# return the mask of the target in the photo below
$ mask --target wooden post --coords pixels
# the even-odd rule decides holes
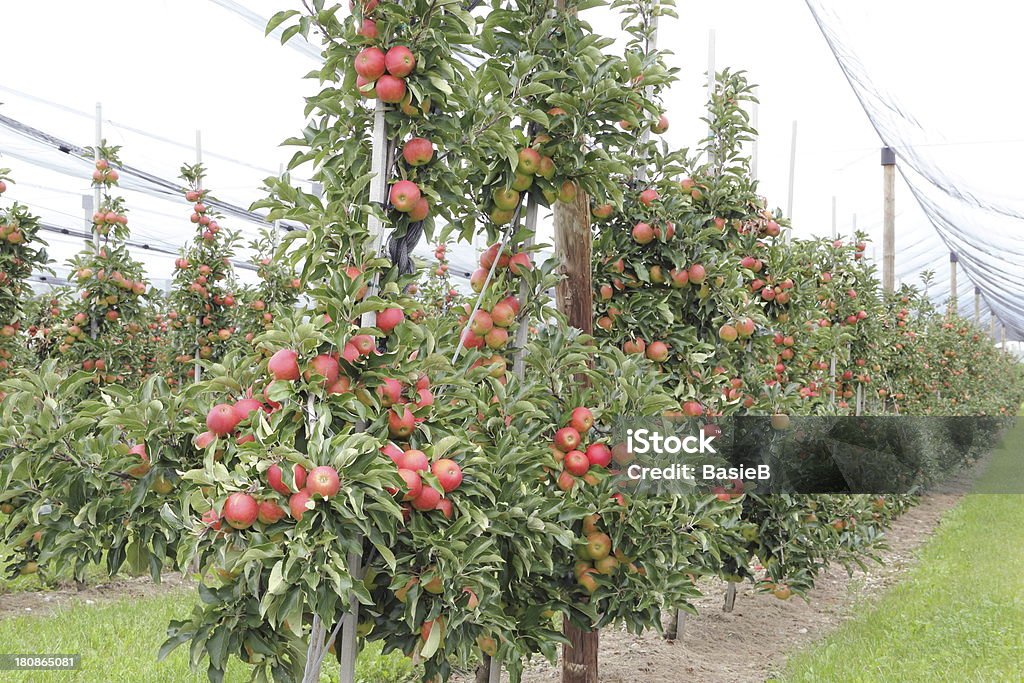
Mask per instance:
[[[895,290],[895,278],[894,273],[895,255],[895,154],[891,147],[882,147],[881,160],[883,168],[883,248],[882,281],[883,291],[891,293]]]
[[[562,278],[556,286],[556,299],[558,310],[566,316],[570,325],[590,334],[593,330],[593,300],[591,262],[592,239],[589,216],[589,197],[581,188],[572,202],[556,202],[554,208],[554,229],[555,253]],[[563,633],[570,643],[563,646],[562,683],[598,683],[598,656],[599,632],[580,630],[566,617],[563,622]]]
[[[990,332],[993,342],[997,341],[996,324],[997,319],[993,311],[990,310],[990,325],[991,327]]]
[[[976,286],[974,290],[974,323],[977,327],[980,323],[980,314],[981,296],[981,292],[980,288]]]
[[[737,587],[736,584],[730,581],[728,583],[725,595],[723,607],[723,611],[731,613],[734,609],[737,591]]]
[[[954,315],[958,313],[957,296],[958,292],[957,275],[957,269],[958,257],[955,252],[950,252],[950,289],[949,314]]]

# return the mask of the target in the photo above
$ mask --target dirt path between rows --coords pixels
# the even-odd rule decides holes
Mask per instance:
[[[915,563],[918,551],[940,524],[942,516],[968,492],[977,474],[987,465],[987,460],[924,497],[896,521],[886,535],[888,549],[879,553],[884,562],[849,576],[844,568],[835,566],[820,577],[807,602],[796,598],[783,602],[768,594],[754,594],[751,583],[741,584],[733,613],[722,612],[725,582],[702,584],[705,596],[694,602],[700,614],[686,617],[685,633],[678,642],[668,642],[653,632],[636,637],[621,630],[604,629],[600,635],[599,676],[601,683],[760,683],[781,671],[788,656],[826,635],[851,614],[851,608],[861,600],[875,600],[889,587],[896,583],[904,572]],[[560,669],[542,660],[528,668],[523,683],[547,683],[560,680]],[[472,677],[453,679],[458,683],[472,683]]]
[[[86,587],[79,591],[73,584],[63,584],[51,589],[36,591],[20,591],[0,594],[0,619],[22,615],[46,615],[72,603],[91,605],[126,598],[144,598],[162,594],[188,586],[194,586],[193,582],[185,579],[177,572],[163,575],[160,583],[154,583],[149,576],[131,577],[116,577],[109,581]]]

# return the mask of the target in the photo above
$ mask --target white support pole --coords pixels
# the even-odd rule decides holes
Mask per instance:
[[[201,132],[198,128],[195,132],[195,162],[197,166],[202,163],[202,143]],[[197,347],[195,353],[194,378],[194,383],[201,382],[202,372],[200,365],[200,349],[197,339]],[[200,178],[198,190],[202,191],[202,182]]]
[[[97,101],[95,112],[95,135],[94,162],[100,161],[100,147],[102,143],[102,104]],[[93,200],[94,211],[98,211],[102,201],[102,191],[101,187],[98,183],[94,189]],[[93,315],[90,322],[90,336],[94,341],[98,335],[98,321],[97,316]],[[98,232],[92,230],[93,245],[96,251],[99,252],[100,241]]]
[[[786,215],[792,222],[793,214],[794,188],[795,184],[795,168],[797,144],[797,122],[795,119],[792,123],[791,142],[789,172],[789,178]],[[790,228],[789,233],[793,232]]]
[[[716,34],[714,29],[710,29],[708,36],[707,86],[707,100],[710,101],[714,93],[716,79],[715,62],[715,51]],[[707,161],[710,165],[714,161],[712,157],[711,147],[709,144],[707,157]],[[711,129],[709,124],[708,136],[711,137]]]
[[[86,234],[92,234],[93,226],[93,217],[96,210],[93,196],[85,193],[82,197],[82,204],[84,220],[84,225]]]
[[[837,217],[837,199],[834,194],[832,197],[832,211],[831,215],[832,235],[833,240],[837,238],[838,234]]]
[[[956,252],[950,252],[950,287],[949,314],[953,315],[958,313],[957,294],[958,296],[957,268],[958,258]]]
[[[385,104],[378,99],[375,107],[371,154],[371,172],[373,176],[370,182],[369,197],[371,204],[387,205],[387,189],[388,139],[385,115]],[[359,612],[359,601],[353,594],[349,600],[348,608],[343,617],[343,625],[340,633],[341,641],[339,652],[339,683],[356,683],[355,667],[358,647],[357,628]],[[368,218],[368,231],[373,239],[372,249],[375,256],[380,256],[390,230],[374,214]],[[361,552],[349,552],[348,557],[348,568],[353,580],[361,580],[363,575]],[[374,327],[376,323],[376,312],[368,311],[361,316],[362,327]],[[375,296],[379,291],[378,277],[374,277],[368,288],[368,296]],[[363,538],[357,537],[357,544],[361,547]]]
[[[756,100],[758,93],[758,87],[754,85],[753,92],[755,100],[752,104],[751,121],[751,125],[755,132],[752,142],[751,151],[751,163],[750,167],[751,177],[753,181],[758,181],[759,143],[758,124],[759,118],[759,104]]]
[[[974,294],[974,322],[975,326],[978,326],[980,322],[980,313],[981,295],[981,291],[979,287],[975,287]]]

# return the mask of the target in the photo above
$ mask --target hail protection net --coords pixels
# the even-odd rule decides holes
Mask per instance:
[[[897,201],[917,203],[934,229],[933,234],[904,234],[897,220],[896,277],[903,282],[914,282],[924,267],[936,271],[930,292],[937,303],[946,303],[951,292],[949,267],[936,268],[936,263],[949,263],[948,252],[958,258],[957,306],[962,315],[974,315],[975,291],[980,293],[984,309],[1007,327],[1007,335],[1019,340],[1024,334],[1024,200],[1019,189],[1019,161],[1024,145],[1018,122],[1024,99],[1012,77],[1020,63],[1018,21],[1008,15],[1019,11],[1001,2],[986,0],[966,6],[940,2],[895,3],[876,0],[848,3],[806,0],[809,10],[882,142],[896,151],[897,167],[912,197],[900,197]]]

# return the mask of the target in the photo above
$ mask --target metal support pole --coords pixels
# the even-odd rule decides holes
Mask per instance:
[[[832,236],[833,240],[837,238],[838,234],[837,221],[837,199],[834,194],[832,197],[832,212],[831,216],[832,222]]]
[[[100,161],[100,147],[102,144],[102,104],[97,101],[95,112],[95,135],[94,162]],[[93,201],[94,211],[98,211],[102,203],[102,192],[101,185],[97,184],[94,190]],[[91,339],[95,340],[98,335],[98,326],[99,322],[97,316],[93,314],[90,321],[90,333]],[[98,255],[100,244],[99,233],[91,227],[94,248]]]
[[[789,178],[786,215],[792,222],[793,214],[794,190],[795,184],[795,167],[797,144],[797,122],[795,119],[792,123],[791,143],[789,173]],[[792,230],[792,226],[787,233],[787,240]]]
[[[881,154],[881,161],[883,168],[883,243],[882,284],[885,292],[893,292],[895,288],[894,266],[895,262],[895,167],[896,159],[894,150],[889,147],[883,147]]]

